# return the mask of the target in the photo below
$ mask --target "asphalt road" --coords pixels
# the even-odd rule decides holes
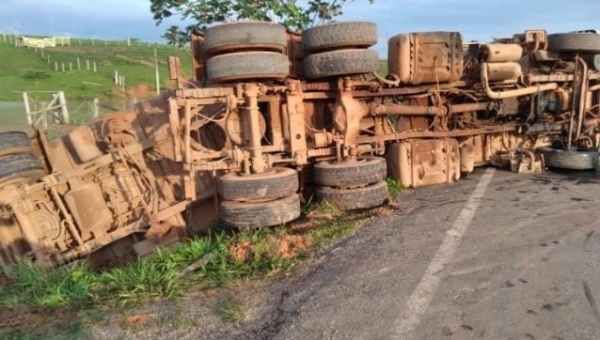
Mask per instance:
[[[539,175],[521,175],[490,169],[482,169],[456,184],[423,188],[401,195],[401,212],[373,219],[355,235],[324,254],[318,263],[291,278],[265,284],[242,293],[251,309],[250,321],[237,327],[222,327],[206,321],[197,331],[163,334],[165,339],[391,339],[405,340],[446,339],[504,339],[600,340],[600,257],[599,206],[600,175],[596,173],[546,173]]]
[[[595,233],[599,226],[600,208],[597,198],[600,191],[600,182],[594,173],[546,173],[538,176],[522,175],[486,169],[454,185],[420,189],[402,199],[414,200],[415,208],[411,212],[377,219],[331,254],[324,265],[293,287],[281,308],[289,315],[277,331],[267,336],[273,339],[400,339],[600,339],[600,318],[598,307],[600,296],[600,233]]]

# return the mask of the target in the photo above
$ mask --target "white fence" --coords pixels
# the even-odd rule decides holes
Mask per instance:
[[[37,48],[41,48],[61,46],[70,46],[70,37],[61,37],[41,38],[37,38],[21,36],[22,37],[18,37],[17,45],[19,46]]]

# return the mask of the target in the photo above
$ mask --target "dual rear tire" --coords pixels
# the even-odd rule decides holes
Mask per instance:
[[[204,47],[206,52],[210,57],[206,62],[207,79],[211,82],[227,82],[252,79],[272,80],[285,79],[289,74],[289,61],[286,54],[287,48],[287,32],[285,27],[281,25],[267,22],[236,22],[218,25],[208,28],[205,33]]]
[[[347,22],[335,22],[313,27],[302,32],[302,42],[305,50],[312,53],[351,48],[368,48],[376,44],[378,39],[377,27],[375,23],[370,22],[352,21]]]
[[[262,174],[245,175],[237,173],[232,173],[221,176],[218,181],[218,191],[222,200],[220,206],[220,217],[225,223],[240,229],[254,229],[271,226],[281,225],[296,219],[301,215],[298,174],[295,170],[287,168],[273,168]],[[385,204],[389,198],[388,188],[385,179],[387,175],[387,166],[384,158],[377,157],[364,157],[355,161],[339,163],[323,162],[317,163],[314,169],[317,199],[328,202],[343,210],[356,210],[373,208]]]
[[[220,177],[218,183],[218,190],[222,201],[220,205],[220,216],[225,223],[240,229],[254,229],[271,226],[281,225],[296,219],[301,215],[300,197],[297,193],[299,187],[298,172],[288,168],[273,168],[264,173],[247,175],[236,173],[227,174]]]
[[[206,62],[207,79],[211,82],[228,82],[252,79],[273,80],[282,80],[290,76],[290,64],[287,54],[287,32],[284,26],[266,22],[238,22],[213,26],[206,30],[204,44],[206,53],[210,57]],[[302,32],[302,41],[305,51],[310,53],[304,60],[304,75],[310,79],[316,79],[372,73],[379,69],[380,62],[377,52],[366,49],[377,43],[377,25],[370,22],[337,22],[314,27]]]
[[[355,161],[349,162],[334,163],[328,162],[320,162],[315,165],[315,181],[318,186],[316,190],[316,195],[319,200],[328,202],[343,210],[356,210],[373,208],[385,204],[389,198],[388,188],[385,180],[387,176],[387,165],[385,159],[378,157],[362,157]]]
[[[378,43],[377,29],[376,24],[369,22],[360,22],[336,22],[314,27],[306,30],[302,34],[302,42],[305,50],[312,53],[304,59],[304,75],[309,79],[316,79],[340,76],[346,76],[371,73],[378,70],[380,64],[378,52],[366,49]]]

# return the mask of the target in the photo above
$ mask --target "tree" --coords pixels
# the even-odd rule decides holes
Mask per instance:
[[[178,36],[180,31],[176,25],[171,25],[166,31],[162,36],[162,37],[166,39],[168,45],[176,46],[176,45],[178,41]]]
[[[191,31],[196,27],[192,25],[188,26],[183,30],[181,30],[175,25],[171,25],[162,36],[164,38],[167,40],[167,44],[178,47],[185,47],[190,41]]]
[[[213,23],[225,22],[233,20],[244,19],[267,21],[276,21],[292,29],[302,30],[318,22],[328,21],[337,16],[343,14],[342,10],[343,4],[356,0],[150,0],[152,12],[157,25],[161,23],[163,19],[178,15],[183,19],[192,19],[197,22],[197,27],[202,29]],[[366,0],[373,4],[375,0]],[[172,25],[168,32],[174,27]]]

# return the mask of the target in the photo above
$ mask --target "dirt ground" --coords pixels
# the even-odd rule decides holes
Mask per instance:
[[[600,292],[600,236],[597,231],[600,214],[597,191],[600,187],[600,176],[596,173],[545,173],[541,175],[519,175],[501,171],[481,170],[456,184],[419,189],[402,194],[399,211],[372,219],[355,235],[322,252],[316,254],[289,277],[250,282],[227,290],[208,292],[182,300],[154,304],[137,310],[119,313],[112,319],[93,328],[95,339],[459,339],[510,339],[591,340],[600,339],[600,315],[597,304]],[[223,301],[235,301],[244,314],[243,321],[225,322],[218,311]]]

